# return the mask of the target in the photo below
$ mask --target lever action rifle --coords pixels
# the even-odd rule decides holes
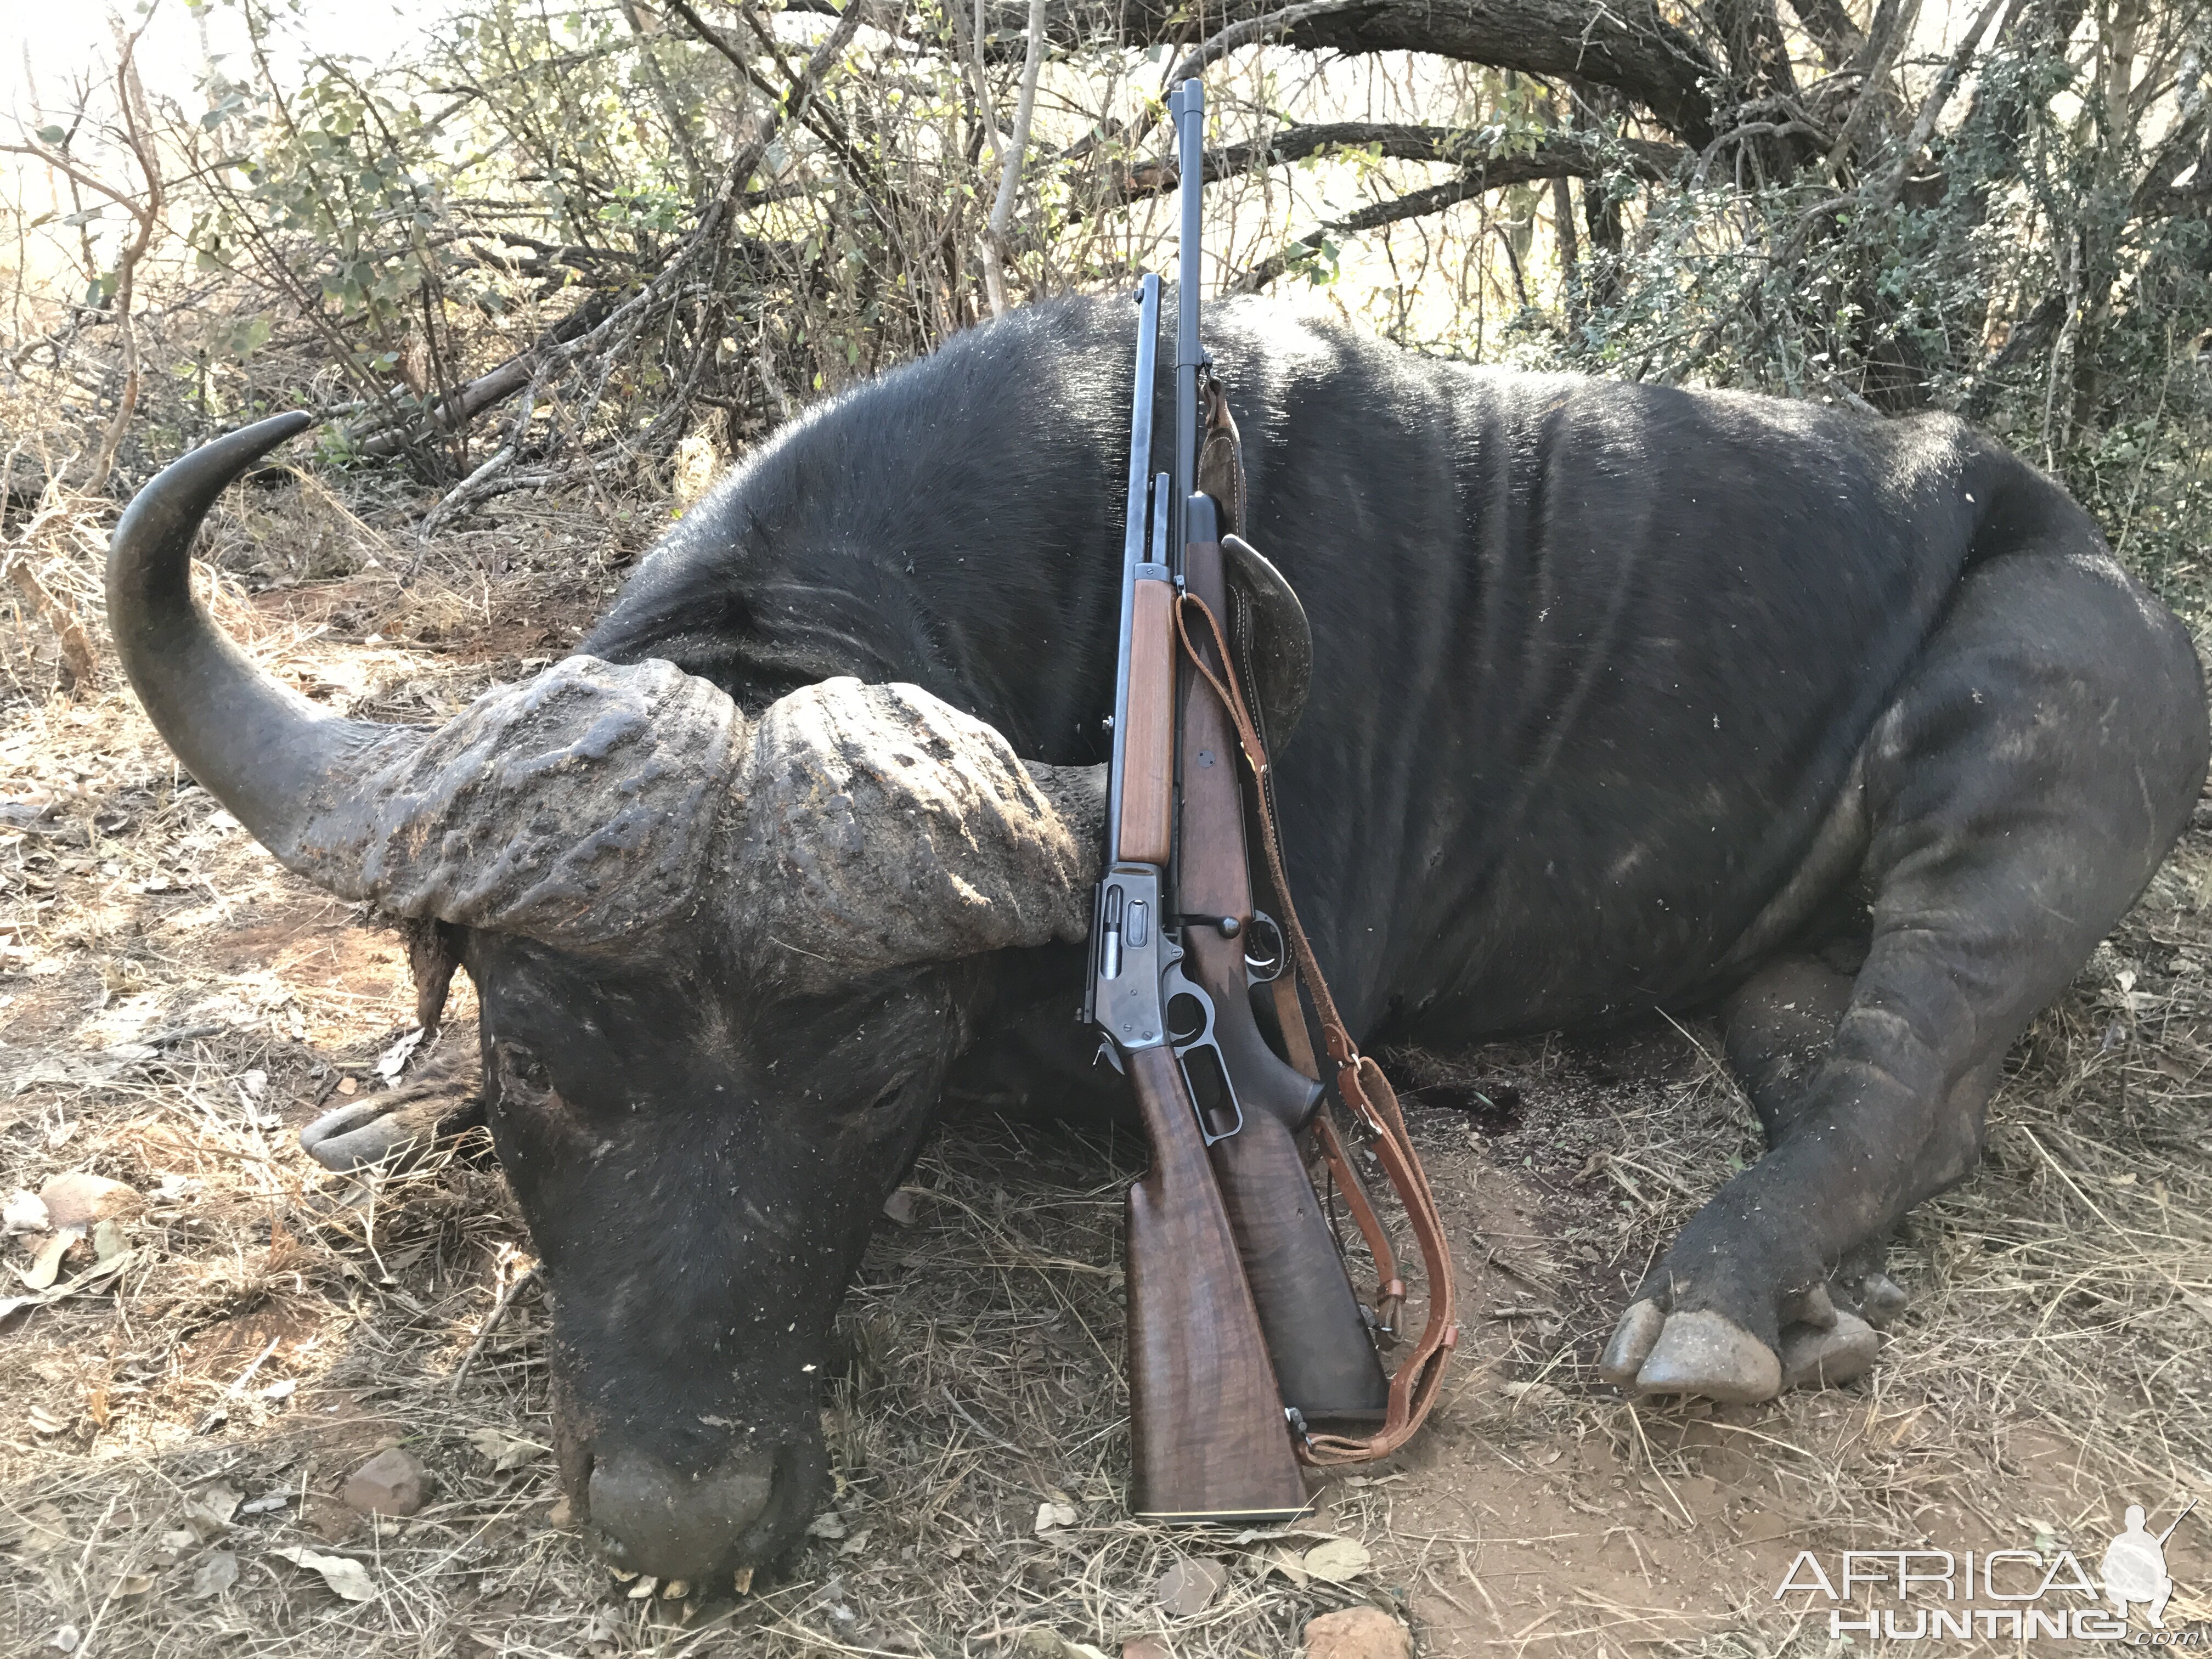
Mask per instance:
[[[1253,1017],[1251,988],[1290,970],[1290,948],[1273,921],[1255,912],[1238,749],[1249,755],[1223,694],[1237,683],[1217,620],[1229,613],[1218,503],[1199,488],[1201,381],[1209,367],[1198,328],[1202,88],[1194,79],[1173,94],[1182,179],[1172,471],[1152,471],[1160,283],[1144,278],[1139,308],[1104,878],[1097,895],[1086,1017],[1103,1029],[1106,1054],[1132,1080],[1152,1147],[1152,1168],[1129,1194],[1128,1269],[1135,1513],[1158,1518],[1225,1520],[1289,1516],[1304,1507],[1290,1431],[1311,1423],[1374,1424],[1389,1415],[1390,1391],[1295,1139],[1316,1112],[1323,1085],[1276,1056]],[[1233,541],[1242,558],[1289,590],[1253,549]],[[1294,992],[1276,1007],[1306,1036]],[[1252,957],[1255,933],[1271,942]]]
[[[1212,1025],[1206,994],[1183,975],[1184,951],[1166,899],[1173,892],[1176,817],[1177,663],[1170,478],[1150,471],[1160,283],[1143,278],[1106,836],[1106,871],[1097,896],[1085,1018],[1103,1030],[1107,1054],[1131,1081],[1151,1148],[1150,1169],[1128,1191],[1127,1269],[1133,1435],[1133,1512],[1148,1517],[1190,1521],[1280,1520],[1303,1512],[1306,1497],[1256,1310],[1206,1152],[1206,1137],[1174,1037],[1197,1039]]]

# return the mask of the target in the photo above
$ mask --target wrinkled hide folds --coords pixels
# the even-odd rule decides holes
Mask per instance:
[[[580,947],[616,945],[694,908],[711,887],[735,943],[790,986],[832,990],[858,972],[1084,937],[1103,807],[1096,769],[1024,768],[996,732],[915,687],[835,679],[787,695],[751,729],[725,693],[661,660],[621,665],[577,655],[520,685],[495,687],[434,733],[396,729],[367,753],[343,799],[319,802],[283,860],[325,889],[392,913]]]
[[[911,685],[871,686],[842,678],[787,696],[763,716],[743,784],[745,830],[726,868],[732,934],[753,940],[750,954],[785,985],[828,991],[863,972],[1085,937],[1103,827],[1102,776],[1096,769],[1024,768],[996,732]]]
[[[723,692],[661,660],[623,666],[579,655],[562,661],[526,684],[493,688],[434,733],[394,730],[349,781],[344,798],[319,803],[283,859],[294,871],[348,898],[368,900],[394,915],[526,934],[541,940],[588,946],[613,943],[663,921],[696,902],[711,839],[746,736],[744,719]]]

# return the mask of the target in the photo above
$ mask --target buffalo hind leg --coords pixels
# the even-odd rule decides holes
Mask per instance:
[[[1984,1107],[2009,1043],[2068,981],[2148,882],[2181,828],[2204,777],[2207,743],[2202,674],[2185,634],[2087,540],[2086,521],[2064,522],[2069,508],[2051,514],[2055,528],[1964,577],[1949,613],[1866,744],[1861,774],[1870,836],[1863,872],[1873,899],[1869,947],[1827,1049],[1766,1157],[1728,1182],[1686,1226],[1639,1291],[1600,1361],[1602,1376],[1640,1390],[1740,1401],[1771,1398],[1841,1321],[1826,1286],[1838,1267],[1881,1242],[1908,1208],[1966,1176],[1981,1154]]]

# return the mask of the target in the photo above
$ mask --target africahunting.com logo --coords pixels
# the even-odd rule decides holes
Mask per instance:
[[[2021,1549],[1955,1552],[1933,1548],[1847,1551],[1824,1558],[1812,1550],[1800,1551],[1773,1593],[1778,1601],[1793,1594],[1809,1594],[1808,1608],[1825,1603],[1831,1638],[1906,1641],[1948,1638],[2124,1641],[2135,1645],[2212,1650],[2212,1624],[2168,1629],[2165,1615],[2175,1588],[2166,1567],[2166,1543],[2197,1503],[2192,1498],[2160,1532],[2151,1533],[2142,1505],[2126,1506],[2124,1528],[2104,1549],[2094,1580],[2073,1552]]]

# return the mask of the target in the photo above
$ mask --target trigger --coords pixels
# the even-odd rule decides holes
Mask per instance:
[[[1110,1039],[1102,1038],[1098,1051],[1092,1061],[1094,1067],[1102,1060],[1107,1063],[1117,1073],[1125,1073],[1123,1065],[1115,1047]]]

